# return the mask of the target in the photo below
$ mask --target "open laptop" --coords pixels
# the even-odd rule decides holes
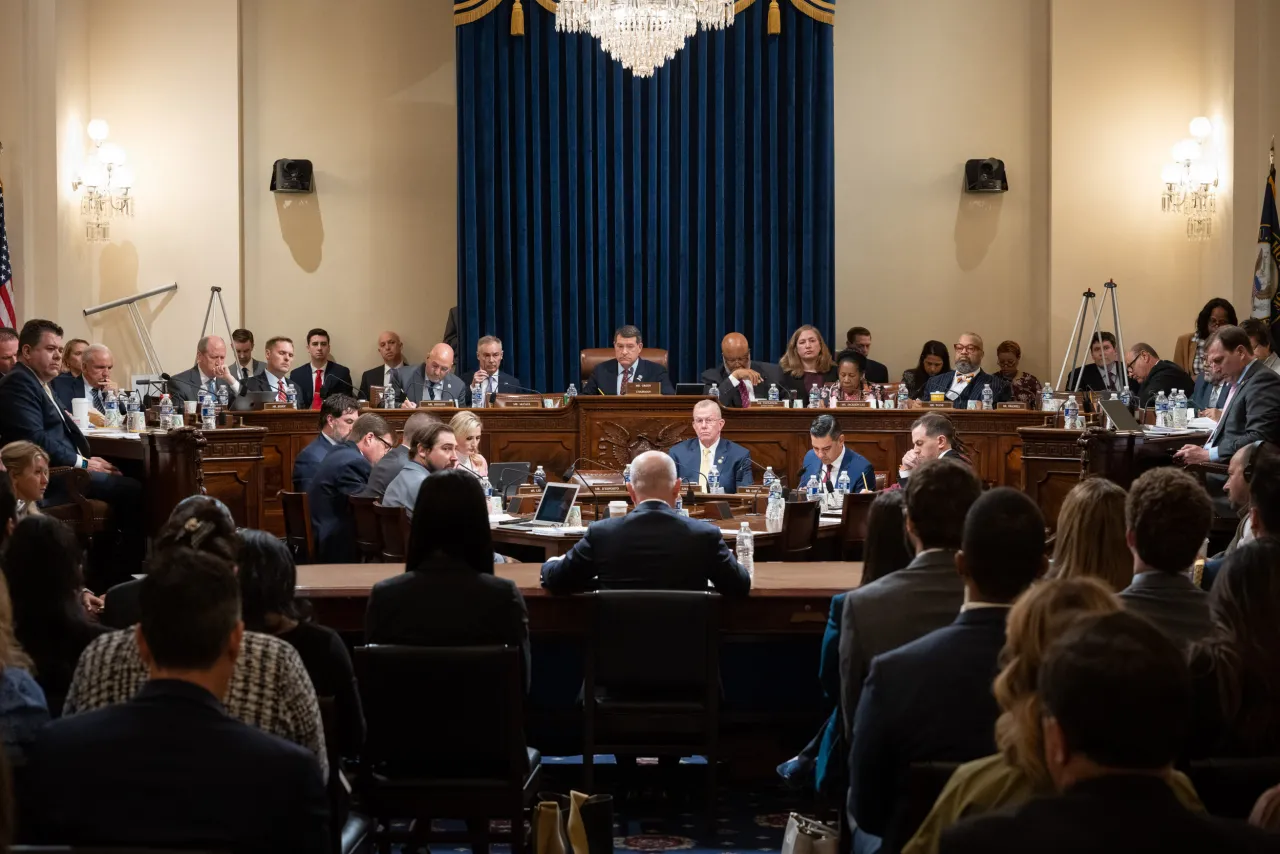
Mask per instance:
[[[579,489],[577,484],[547,483],[533,519],[514,523],[501,523],[504,528],[527,529],[564,525],[576,500]]]
[[[1130,412],[1128,408],[1121,400],[1101,400],[1100,406],[1104,413],[1109,416],[1117,432],[1142,432],[1143,428]]]
[[[276,391],[263,391],[261,392],[247,392],[230,398],[229,407],[234,411],[248,411],[262,408],[265,403],[274,401],[278,398]]]
[[[505,498],[515,491],[518,486],[527,483],[532,464],[528,462],[494,462],[489,464],[488,471],[488,477],[496,492]]]
[[[708,388],[707,384],[701,383],[676,383],[676,395],[689,395],[708,396]]]

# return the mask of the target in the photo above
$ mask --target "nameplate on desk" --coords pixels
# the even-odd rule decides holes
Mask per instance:
[[[852,401],[840,400],[835,403],[837,408],[871,408],[871,401]]]
[[[495,395],[495,406],[502,408],[543,408],[543,397],[539,394],[512,394],[504,393]]]
[[[950,409],[954,408],[952,402],[944,400],[942,401],[923,401],[922,404],[923,408],[928,409]]]
[[[770,487],[762,485],[739,485],[737,489],[737,494],[742,495],[765,495],[769,494]]]
[[[1028,407],[1026,403],[1022,401],[1009,401],[1005,402],[997,402],[995,408],[999,410],[1028,410]]]
[[[756,400],[751,402],[750,408],[785,408],[786,404],[786,401],[780,400]]]
[[[284,410],[297,409],[286,402],[278,401],[262,401],[264,402],[251,404],[252,408],[264,411]]]
[[[632,382],[626,384],[626,393],[629,395],[662,395],[661,384],[657,382]]]
[[[444,400],[423,400],[417,403],[419,408],[432,407],[436,407],[441,408],[446,407],[450,407],[455,405],[454,401]]]

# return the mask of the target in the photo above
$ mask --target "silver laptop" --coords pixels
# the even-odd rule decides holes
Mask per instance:
[[[564,525],[574,505],[580,488],[577,484],[547,483],[533,519],[508,526],[515,528],[555,527]]]

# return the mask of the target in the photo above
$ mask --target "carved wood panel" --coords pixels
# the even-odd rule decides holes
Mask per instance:
[[[619,469],[628,464],[638,455],[649,450],[667,451],[671,446],[695,435],[690,420],[673,421],[668,419],[643,417],[637,418],[598,421],[594,426],[590,448],[584,454]]]
[[[570,434],[544,435],[504,432],[488,435],[490,452],[485,458],[490,462],[529,462],[533,472],[539,464],[543,466],[549,479],[555,481],[560,480],[560,474],[568,468],[576,458],[574,436]]]
[[[258,479],[255,475],[253,462],[230,465],[215,462],[207,466],[205,474],[205,486],[207,494],[222,501],[230,510],[237,524],[244,527],[258,528],[261,524],[259,508],[260,502]]]

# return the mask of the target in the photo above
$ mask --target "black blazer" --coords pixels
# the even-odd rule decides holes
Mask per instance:
[[[310,483],[323,460],[341,445],[332,442],[322,434],[317,434],[313,441],[303,448],[295,457],[292,470],[292,482],[294,491],[306,491]]]
[[[63,373],[51,380],[49,385],[60,406],[67,412],[72,411],[72,402],[74,398],[84,397],[88,399],[90,407],[100,412],[103,410],[95,408],[92,396],[85,394],[84,380],[69,373]]]
[[[917,828],[907,826],[909,801],[908,770],[912,762],[943,761],[963,762],[995,753],[994,725],[1000,711],[990,690],[1005,639],[1006,607],[964,610],[953,623],[874,659],[854,717],[849,802],[858,827],[884,838],[885,850],[899,851]]]
[[[352,384],[351,372],[348,368],[330,360],[326,367],[323,378],[321,392],[322,400],[335,393],[355,396],[358,391]],[[308,361],[291,371],[289,379],[298,387],[298,405],[300,409],[310,409],[314,391],[311,365]]]
[[[967,409],[969,399],[981,401],[981,392],[984,387],[990,385],[993,393],[993,403],[1010,400],[1010,390],[1008,385],[1002,378],[979,369],[975,376],[953,402],[953,409]],[[956,371],[953,370],[939,373],[928,380],[917,395],[917,399],[928,400],[933,391],[949,392],[955,381]]]
[[[729,380],[729,375],[722,363],[714,368],[710,368],[703,372],[700,379],[704,384],[717,386],[719,393],[719,398],[723,406],[731,408],[741,408],[741,399],[739,390]],[[767,400],[770,385],[777,385],[781,397],[786,398],[786,384],[781,371],[776,365],[752,360],[749,367],[761,375],[763,381],[753,387],[753,393],[756,400]]]
[[[502,394],[525,393],[525,388],[518,378],[499,369],[497,373],[497,391],[493,394]],[[470,390],[472,380],[476,369],[466,373],[462,378]],[[492,394],[488,399],[492,402]]]
[[[447,557],[438,556],[419,567],[375,584],[368,599],[365,628],[366,643],[376,644],[403,644],[421,646],[456,646],[506,644],[521,648],[525,667],[525,690],[530,684],[530,653],[527,609],[521,593],[513,581],[488,573],[482,573]]]
[[[372,467],[353,443],[345,443],[328,454],[320,464],[306,489],[309,501],[318,563],[344,563],[357,561],[354,521],[349,509],[348,496],[360,493],[365,489]]]
[[[866,366],[864,373],[866,381],[872,383],[888,383],[888,373],[887,368],[884,364],[869,358],[865,358]]]
[[[1217,449],[1220,462],[1226,462],[1242,446],[1261,439],[1273,442],[1280,441],[1280,376],[1257,360],[1250,364],[1229,404],[1223,398],[1225,409],[1210,441]]]
[[[583,394],[591,394],[616,395],[621,367],[615,358],[599,363],[581,390]],[[654,362],[641,358],[636,361],[632,373],[632,382],[660,382],[662,394],[675,394],[675,389],[670,379],[666,368]]]
[[[43,730],[31,751],[21,796],[23,834],[32,842],[111,847],[187,848],[241,852],[327,851],[329,847],[329,808],[321,771],[313,753],[231,718],[212,694],[191,683],[172,680],[149,681],[131,701],[55,721]]]
[[[1277,851],[1276,837],[1249,826],[1191,813],[1180,803],[1167,782],[1156,776],[1114,774],[1076,783],[1059,796],[1037,798],[1010,812],[999,812],[963,821],[943,831],[939,849],[942,854],[991,854],[1036,852],[1040,854],[1134,854],[1138,852],[1167,852],[1173,854]]]
[[[1070,392],[1075,391],[1077,378],[1080,378],[1081,389],[1085,391],[1108,392],[1113,390],[1118,393],[1121,387],[1131,387],[1132,381],[1128,376],[1123,362],[1117,362],[1115,368],[1119,377],[1120,385],[1113,389],[1107,387],[1101,370],[1095,363],[1091,362],[1078,368],[1070,374],[1066,387],[1062,390]]]
[[[783,372],[779,369],[783,377],[785,388],[795,393],[795,399],[807,400],[803,376],[796,377],[789,373]],[[838,365],[833,363],[829,370],[822,375],[822,385],[838,382]],[[786,393],[781,386],[780,391]]]
[[[1134,577],[1129,586],[1119,594],[1126,609],[1146,618],[1159,628],[1173,641],[1184,649],[1194,642],[1208,637],[1214,631],[1209,606],[1209,595],[1183,574],[1148,571]]]
[[[385,365],[379,365],[379,366],[366,370],[362,375],[358,390],[358,398],[362,400],[371,400],[371,387],[376,386],[383,387],[387,384],[384,382],[385,376]]]
[[[250,392],[262,393],[267,392],[279,393],[275,378],[265,371],[255,375],[240,384],[240,394],[243,396]],[[304,399],[302,389],[298,387],[297,392],[296,409],[309,409],[311,397],[309,396]],[[292,373],[284,379],[289,383],[294,382]]]
[[[1189,375],[1173,362],[1166,360],[1159,360],[1152,368],[1146,379],[1138,389],[1138,402],[1141,407],[1148,407],[1152,405],[1159,392],[1163,391],[1167,397],[1176,389],[1181,389],[1190,399],[1196,385]]]
[[[718,592],[726,596],[746,596],[750,589],[750,578],[728,547],[719,528],[706,522],[683,517],[662,501],[644,501],[625,517],[608,519],[593,523],[565,557],[548,560],[542,567],[542,585],[553,592],[576,592],[592,589],[705,590],[709,579]]]
[[[77,452],[87,458],[91,455],[88,440],[45,392],[42,384],[32,370],[23,363],[18,363],[0,381],[0,445],[19,440],[31,441],[42,448],[50,456],[50,466],[75,466]]]

